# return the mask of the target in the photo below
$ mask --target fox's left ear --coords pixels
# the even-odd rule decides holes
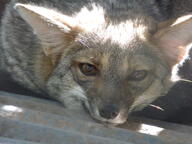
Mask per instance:
[[[15,9],[18,11],[21,16],[32,28],[34,32],[40,40],[43,46],[44,51],[46,55],[51,55],[55,53],[61,53],[61,51],[72,43],[80,30],[76,25],[76,24],[75,20],[71,17],[62,14],[56,11],[42,7],[31,5],[19,3],[15,5]]]
[[[190,15],[184,16],[177,19],[173,24],[168,26],[168,27],[160,29],[153,37],[153,39],[159,48],[162,53],[162,54],[171,68],[176,64],[180,62],[184,57],[188,49],[187,50],[187,45],[191,44],[192,42],[192,14]]]

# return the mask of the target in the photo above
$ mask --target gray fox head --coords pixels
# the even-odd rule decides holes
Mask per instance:
[[[156,25],[154,21],[141,13],[136,14],[132,13],[131,16],[119,21],[113,21],[101,6],[93,4],[91,8],[82,8],[80,12],[73,14],[69,16],[55,10],[32,5],[16,4],[15,8],[28,25],[31,26],[32,30],[37,37],[43,49],[39,50],[40,55],[36,63],[37,75],[41,75],[40,79],[45,86],[49,94],[65,104],[66,107],[76,107],[83,103],[93,117],[98,120],[103,122],[117,124],[123,123],[127,120],[128,114],[132,111],[141,109],[158,97],[166,93],[172,84],[171,78],[173,66],[179,62],[184,56],[187,50],[186,46],[192,42],[192,19],[190,15],[173,23],[170,21],[165,24]]]

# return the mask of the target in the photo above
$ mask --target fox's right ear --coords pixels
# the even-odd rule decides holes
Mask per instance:
[[[15,5],[15,8],[21,16],[32,28],[34,32],[38,37],[40,39],[44,49],[44,51],[46,55],[50,55],[56,53],[60,53],[64,48],[68,46],[72,43],[79,32],[80,30],[76,25],[76,24],[75,20],[71,17],[62,14],[53,10],[42,7],[26,4],[21,4],[19,3]]]

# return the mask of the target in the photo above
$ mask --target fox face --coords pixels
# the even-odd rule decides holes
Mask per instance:
[[[100,44],[96,44],[96,48],[92,45],[90,49],[83,52],[78,55],[73,59],[72,72],[74,79],[83,90],[87,99],[85,102],[86,107],[87,107],[92,115],[97,119],[108,122],[115,123],[121,123],[126,121],[128,113],[134,110],[142,108],[151,102],[157,97],[160,96],[167,91],[166,85],[168,82],[168,73],[167,66],[159,61],[158,56],[154,57],[150,53],[144,54],[139,50],[140,48],[138,46],[138,51],[132,51],[128,48],[123,48],[118,45],[110,44],[105,44],[100,47],[97,47]],[[150,46],[146,45],[145,48],[150,50]],[[139,45],[133,45],[134,49]],[[145,44],[142,43],[142,50]],[[108,48],[110,48],[110,52],[108,52]],[[103,48],[106,48],[104,51]]]
[[[34,67],[37,76],[41,80],[49,95],[64,103],[65,106],[71,108],[78,108],[84,105],[95,119],[107,123],[117,124],[124,123],[127,119],[129,113],[135,110],[140,110],[158,97],[164,95],[172,85],[171,76],[172,67],[179,62],[183,57],[186,51],[185,46],[191,42],[192,33],[190,32],[183,38],[174,34],[179,33],[187,29],[191,28],[192,23],[190,17],[172,26],[165,27],[158,29],[154,21],[144,16],[135,15],[134,20],[129,18],[117,22],[110,20],[105,11],[100,5],[93,4],[91,9],[86,8],[82,8],[80,12],[70,16],[42,7],[32,5],[20,4],[16,4],[15,8],[21,16],[30,27],[39,40],[42,48],[38,50],[38,59]],[[150,33],[152,28],[155,33]],[[38,70],[41,66],[41,72]]]

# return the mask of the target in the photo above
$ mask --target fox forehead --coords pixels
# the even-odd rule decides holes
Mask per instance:
[[[76,13],[74,16],[75,21],[77,21],[77,25],[85,32],[83,33],[93,33],[97,35],[100,40],[104,41],[111,40],[111,42],[119,44],[123,46],[124,45],[128,43],[137,37],[141,39],[145,40],[147,36],[146,34],[147,28],[143,21],[142,17],[137,18],[139,19],[127,19],[123,21],[114,21],[110,19],[108,15],[105,11],[103,7],[95,4],[92,4],[92,9],[88,9],[87,7],[83,7],[80,11],[81,12]]]
[[[124,45],[128,44],[136,38],[143,39],[144,41],[145,37],[145,32],[146,28],[144,26],[140,25],[135,27],[133,22],[130,20],[128,20],[124,22],[119,23],[121,24],[112,25],[112,24],[108,26],[106,30],[104,31],[103,32],[102,36],[105,41],[110,39],[112,43],[116,43],[121,45],[122,49]]]

